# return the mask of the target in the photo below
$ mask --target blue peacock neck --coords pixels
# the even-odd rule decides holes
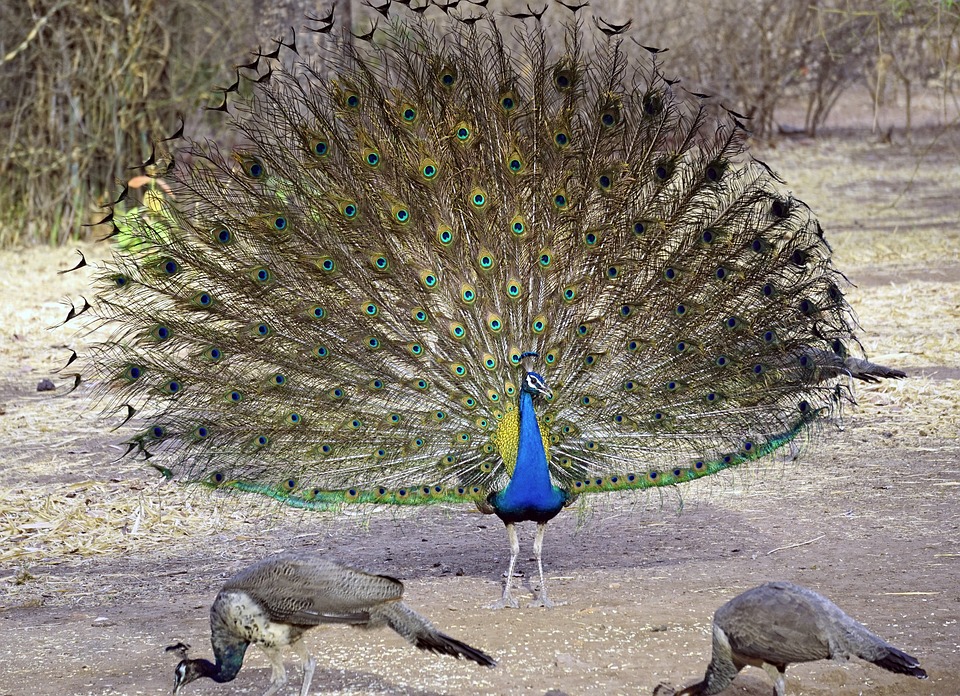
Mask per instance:
[[[568,499],[568,494],[552,484],[541,434],[533,400],[533,391],[525,385],[521,390],[519,404],[519,442],[516,462],[510,482],[504,489],[491,495],[489,500],[498,516],[506,523],[525,521],[546,522],[558,514]]]

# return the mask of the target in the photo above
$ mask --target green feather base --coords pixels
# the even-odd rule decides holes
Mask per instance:
[[[490,491],[478,486],[447,487],[441,485],[367,489],[353,487],[345,489],[327,489],[313,488],[301,493],[296,479],[289,479],[276,486],[236,480],[228,480],[218,472],[203,480],[191,482],[210,488],[231,490],[267,496],[295,508],[316,511],[336,511],[349,504],[397,505],[416,506],[438,504],[484,504]],[[617,474],[572,482],[568,491],[575,495],[616,491],[625,491],[667,487],[703,478],[769,455],[796,439],[819,414],[810,410],[788,430],[758,445],[751,443],[739,452],[727,454],[717,459],[695,461],[688,467],[666,471],[652,470],[644,474]]]
[[[791,442],[804,431],[814,416],[804,416],[791,429],[759,445],[751,444],[749,448],[736,453],[731,453],[710,461],[697,460],[689,467],[684,468],[678,467],[669,471],[652,470],[645,474],[637,474],[613,475],[585,480],[574,481],[571,487],[572,492],[579,495],[588,493],[635,490],[672,486],[702,478],[766,456]]]
[[[409,505],[482,503],[487,497],[487,491],[475,486],[450,488],[438,485],[432,486],[390,488],[381,487],[369,490],[355,488],[326,490],[317,488],[303,493],[296,493],[284,486],[275,487],[242,481],[225,481],[219,484],[213,478],[199,483],[210,488],[228,489],[258,494],[273,498],[291,507],[315,511],[336,511],[346,504]]]

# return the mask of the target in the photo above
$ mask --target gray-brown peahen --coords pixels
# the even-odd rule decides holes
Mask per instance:
[[[302,640],[305,631],[323,624],[342,623],[368,629],[389,627],[419,649],[469,660],[488,667],[496,666],[495,661],[483,652],[440,632],[428,621],[402,602],[403,584],[395,578],[367,573],[318,556],[290,554],[266,559],[243,570],[225,583],[210,608],[211,642],[217,662],[186,658],[187,645],[179,644],[167,649],[184,655],[175,670],[174,695],[186,684],[204,676],[220,683],[232,681],[240,671],[247,648],[254,642],[263,649],[273,668],[270,685],[264,696],[275,694],[288,681],[280,649],[289,645],[303,661],[303,679],[300,696],[307,696],[316,664]]]
[[[676,696],[712,696],[726,689],[742,669],[749,665],[763,668],[774,679],[774,696],[785,696],[785,671],[788,664],[829,659],[844,660],[856,656],[890,671],[923,679],[928,678],[917,659],[892,646],[846,614],[830,600],[807,588],[788,582],[770,582],[751,589],[730,600],[716,611],[713,623],[713,657],[703,680],[678,692]]]
[[[621,40],[622,27],[596,20],[596,32],[562,6],[549,9],[567,15],[561,39],[547,41],[541,18],[496,19],[476,6],[459,18],[388,5],[395,16],[362,42],[344,41],[330,17],[313,27],[329,38],[315,61],[295,59],[290,38],[238,71],[246,78],[219,103],[232,130],[226,153],[214,142],[193,142],[177,152],[167,194],[111,220],[126,243],[102,274],[93,312],[116,333],[92,355],[92,372],[131,433],[127,446],[168,477],[217,489],[260,493],[301,509],[329,510],[353,503],[391,505],[474,504],[505,522],[512,550],[501,606],[517,606],[509,585],[519,549],[515,523],[534,520],[540,585],[536,603],[549,606],[540,559],[545,525],[578,495],[678,485],[769,455],[830,414],[848,377],[903,376],[855,357],[854,320],[820,225],[805,205],[782,191],[770,169],[744,155],[744,125],[700,95],[685,94],[662,75],[658,53]]]

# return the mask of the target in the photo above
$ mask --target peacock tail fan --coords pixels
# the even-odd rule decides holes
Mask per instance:
[[[125,418],[129,450],[174,480],[264,494],[298,507],[323,510],[349,502],[404,504],[478,502],[507,482],[517,455],[522,355],[529,352],[554,394],[537,408],[552,479],[573,494],[684,483],[772,453],[832,411],[837,385],[821,379],[817,360],[845,356],[855,325],[819,225],[806,206],[782,192],[769,169],[744,154],[744,130],[735,118],[674,87],[660,72],[657,55],[633,56],[622,39],[567,21],[563,41],[547,41],[540,21],[508,22],[519,40],[510,42],[496,20],[432,22],[404,13],[356,48],[332,31],[315,60],[263,60],[225,112],[236,147],[225,153],[215,142],[192,142],[176,154],[167,194],[123,221],[136,244],[117,251],[100,275],[94,314],[115,331],[87,362],[108,408]]]

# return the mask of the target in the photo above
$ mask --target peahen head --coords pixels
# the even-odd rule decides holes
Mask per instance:
[[[236,675],[228,676],[219,666],[206,659],[189,659],[188,652],[191,646],[181,642],[166,648],[166,652],[173,652],[182,658],[175,668],[175,679],[172,693],[175,695],[179,693],[183,686],[202,677],[206,677],[219,682],[228,681]]]
[[[183,686],[202,677],[207,677],[213,679],[219,672],[218,668],[211,661],[204,659],[182,659],[175,668],[175,680],[172,693],[175,695],[178,694]]]
[[[538,394],[546,398],[552,398],[553,394],[551,389],[547,385],[543,377],[538,373],[531,371],[527,371],[523,379],[522,391],[535,395]]]

